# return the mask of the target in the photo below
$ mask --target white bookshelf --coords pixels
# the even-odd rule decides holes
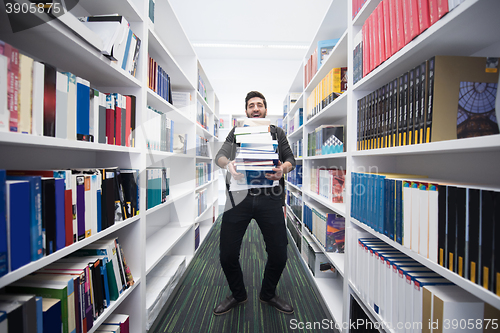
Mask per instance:
[[[435,55],[486,56],[498,56],[500,52],[500,41],[496,33],[500,28],[500,22],[496,17],[500,9],[500,2],[484,0],[466,0],[384,62],[354,85],[352,72],[355,37],[361,30],[362,26],[381,0],[367,0],[355,18],[351,19],[352,1],[333,0],[304,59],[312,54],[319,40],[341,38],[308,85],[304,87],[304,71],[302,63],[288,91],[302,93],[297,104],[290,110],[285,119],[289,119],[300,107],[304,107],[304,126],[287,137],[291,143],[303,139],[303,152],[307,152],[307,134],[322,124],[340,124],[345,126],[346,149],[345,153],[307,157],[296,160],[303,164],[303,186],[299,188],[287,182],[287,188],[302,193],[303,202],[325,207],[346,217],[346,229],[364,230],[426,266],[495,308],[500,310],[500,297],[476,284],[469,281],[387,238],[350,216],[351,172],[388,172],[426,175],[432,179],[440,179],[453,182],[485,184],[489,186],[500,187],[500,177],[497,167],[500,163],[500,135],[496,135],[437,142],[408,146],[357,151],[357,100],[392,80],[412,68]],[[307,120],[306,111],[307,99],[315,87],[332,68],[348,66],[348,90],[313,117]],[[310,192],[309,168],[319,165],[340,167],[346,170],[346,193],[343,204],[333,204],[318,195]],[[373,321],[383,325],[383,320],[359,295],[356,286],[352,284],[349,269],[353,257],[348,254],[356,248],[346,236],[346,255],[325,253],[343,276],[342,299],[344,304],[341,318],[333,316],[340,324],[350,321],[349,306],[351,295]],[[328,292],[327,286],[320,293],[333,315],[335,305],[330,305],[329,299],[338,297],[336,291]],[[308,230],[303,226],[303,233],[310,235]],[[380,332],[392,332],[381,327]],[[316,242],[315,236],[310,237]]]
[[[59,70],[70,72],[89,81],[92,87],[102,92],[114,92],[136,96],[136,114],[135,147],[126,147],[15,133],[0,132],[1,169],[52,169],[120,167],[138,169],[140,173],[140,213],[136,216],[115,224],[105,230],[22,267],[0,278],[1,288],[98,240],[107,237],[118,237],[135,281],[134,285],[121,294],[117,301],[112,303],[96,321],[90,332],[94,332],[111,313],[124,313],[130,316],[130,332],[146,332],[146,275],[167,255],[185,255],[188,263],[194,256],[195,222],[200,222],[201,244],[212,227],[213,212],[218,213],[218,177],[212,164],[212,181],[197,188],[195,184],[195,163],[200,162],[211,162],[212,157],[196,157],[195,152],[196,135],[206,137],[211,145],[214,141],[213,127],[219,120],[219,100],[168,0],[156,0],[156,21],[153,25],[148,18],[149,0],[87,0],[79,2],[63,22],[56,20],[19,33],[10,33],[7,21],[0,22],[0,38],[36,60],[49,63]],[[76,32],[84,30],[75,17],[114,13],[124,15],[129,22],[132,30],[141,41],[141,46],[136,77],[131,76],[104,56],[90,43],[81,38]],[[174,121],[174,133],[187,133],[187,155],[150,150],[145,147],[144,110],[148,105],[164,113]],[[173,91],[189,92],[191,96],[190,106],[179,108],[164,100],[148,87],[148,54],[156,60],[170,76]],[[170,195],[164,203],[146,210],[146,169],[151,167],[170,167]],[[195,216],[195,191],[207,188],[207,210],[199,217]],[[208,116],[208,131],[196,123],[196,108],[197,100],[203,103]],[[207,101],[203,99],[198,91],[198,73],[202,74],[207,90]]]

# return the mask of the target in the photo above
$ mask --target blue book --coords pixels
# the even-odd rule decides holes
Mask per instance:
[[[42,333],[44,332],[43,327],[43,298],[39,296],[37,296],[35,297],[36,303],[36,312],[37,318],[36,316],[37,324],[37,333]]]
[[[77,202],[76,207],[77,207],[76,211],[77,221],[77,237],[78,241],[79,241],[85,238],[85,180],[85,176],[81,175],[76,175],[76,198]]]
[[[102,215],[101,206],[101,199],[102,201],[101,194],[101,189],[98,189],[96,193],[97,197],[97,232],[100,232],[102,229],[102,218],[101,213]]]
[[[65,180],[61,178],[55,178],[55,200],[56,234],[56,251],[61,249],[66,246],[66,238],[65,215]]]
[[[8,175],[7,180],[25,180],[30,182],[30,199],[29,203],[30,209],[30,245],[31,261],[35,261],[43,257],[43,250],[42,219],[42,193],[41,176],[14,176]]]
[[[90,95],[90,83],[84,79],[77,77],[77,106],[76,110],[77,116],[76,123],[77,121],[77,140],[85,141],[89,141],[89,125]]]
[[[31,262],[30,243],[30,185],[28,181],[6,180],[7,212],[7,228],[9,260],[9,266],[11,272]]]
[[[0,277],[8,273],[8,248],[7,235],[6,212],[6,174],[5,170],[0,170]]]
[[[122,69],[125,70],[126,68],[128,57],[129,51],[130,53],[130,48],[132,37],[133,34],[131,29],[129,27],[128,32],[127,40],[126,45],[126,46],[122,63]]]
[[[102,260],[102,264],[100,268],[101,270],[101,275],[103,279],[104,294],[105,302],[105,307],[109,307],[110,305],[110,295],[108,278],[107,267],[108,264],[112,264],[111,263],[106,256]]]
[[[43,297],[43,332],[60,332],[62,324],[62,319],[61,300],[53,298]]]

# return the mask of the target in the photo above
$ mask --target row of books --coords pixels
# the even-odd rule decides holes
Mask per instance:
[[[204,100],[207,101],[207,92],[205,83],[202,77],[199,72],[199,68],[198,71],[198,91]]]
[[[341,153],[345,151],[344,142],[344,125],[319,125],[314,131],[307,134],[307,138],[308,146],[307,156],[313,156],[333,154],[337,153]]]
[[[295,243],[298,249],[301,249],[302,239],[302,224],[298,218],[295,215],[288,211],[288,206],[285,212],[286,224],[286,225],[292,239]]]
[[[495,134],[500,133],[495,113],[495,103],[498,90],[498,58],[449,56],[435,56],[396,78],[358,101],[358,150],[392,147]]]
[[[297,130],[303,125],[303,108],[299,108],[292,117],[288,118],[287,122],[286,131],[287,134],[291,134],[293,133]]]
[[[147,185],[146,196],[147,209],[149,209],[166,202],[169,197],[170,193],[170,168],[164,167],[160,168],[146,168]]]
[[[146,279],[146,304],[147,314],[146,329],[149,331],[165,304],[177,285],[186,269],[186,257],[181,255],[167,255],[162,261],[155,266],[155,268],[148,273]]]
[[[306,263],[314,277],[319,278],[334,278],[338,276],[338,273],[334,266],[331,263],[328,258],[312,238],[306,233],[302,235],[301,249],[300,249],[301,255],[305,263]]]
[[[500,191],[476,185],[451,183],[417,176],[394,174],[372,174],[352,173],[352,199],[351,211],[352,217],[365,224],[392,240],[471,281],[495,293],[500,296],[500,249],[495,244],[500,236],[500,210]]]
[[[118,222],[138,214],[139,208],[138,170],[111,168],[109,169],[47,170],[0,170],[0,277],[6,274],[76,242],[96,234]]]
[[[283,104],[283,119],[285,119],[287,115],[292,109],[295,105],[297,101],[300,97],[302,93],[298,92],[291,92],[287,94]]]
[[[310,191],[334,203],[343,203],[345,194],[345,179],[346,171],[338,168],[332,168],[312,166],[310,170]]]
[[[196,151],[195,149],[196,156],[208,157],[210,156],[209,149],[209,140],[202,136],[198,136],[200,135],[196,136]]]
[[[148,88],[155,92],[162,98],[168,102],[172,104],[173,99],[172,96],[172,87],[170,77],[163,68],[148,54]]]
[[[364,4],[365,4],[367,0],[353,0],[352,3],[352,18],[354,19],[359,12],[362,8]]]
[[[393,0],[382,0],[377,6],[364,23],[361,31],[362,35],[362,69],[363,77],[365,76],[398,51],[420,34],[436,22],[447,13],[455,7],[450,8],[448,1],[428,0],[421,1],[413,0],[405,0],[401,1]],[[461,1],[450,0],[454,6]]]
[[[337,37],[336,39],[322,40],[318,41],[317,46],[311,55],[306,59],[304,66],[304,87],[305,89],[316,73],[322,65],[335,46],[339,40]]]
[[[148,149],[169,152],[174,152],[174,121],[166,116],[166,114],[150,106],[148,106],[145,110],[144,132],[146,136],[146,144]]]
[[[26,295],[23,300],[19,299],[24,307],[31,308],[26,302],[33,302],[33,296],[43,297],[42,302],[49,306],[46,310],[48,319],[45,324],[51,329],[46,332],[85,333],[92,329],[96,320],[103,314],[104,310],[110,306],[112,301],[116,301],[125,290],[131,287],[134,283],[133,277],[124,255],[124,251],[117,238],[99,240],[84,248],[76,251],[66,257],[12,283],[5,287],[5,294],[0,302],[6,310],[8,319],[15,319],[16,308],[15,295]],[[9,331],[13,328],[15,332],[36,332],[39,311],[34,311],[38,314],[21,323],[17,322],[9,323]],[[121,316],[118,325],[127,321],[126,317]],[[13,303],[9,305],[2,303],[10,299]],[[31,326],[36,328],[33,330],[27,329]]]
[[[347,67],[338,67],[336,68],[332,68],[329,72],[312,91],[306,101],[306,118],[309,120],[325,108],[338,97],[347,90],[347,80],[348,76]]]
[[[299,192],[292,191],[288,190],[286,190],[286,203],[290,208],[293,213],[297,218],[300,221],[302,221],[302,207],[303,203],[302,198],[302,194]]]
[[[208,162],[197,162],[195,166],[195,186],[198,187],[203,185],[211,181],[212,179],[212,164]]]
[[[118,93],[105,94],[91,87],[88,81],[69,72],[63,72],[47,63],[41,63],[22,53],[17,49],[6,43],[0,41],[0,131],[21,133],[48,136],[72,140],[78,140],[127,146],[134,146],[135,136],[136,103],[135,96],[125,96]]]
[[[302,138],[298,140],[292,143],[291,142],[291,146],[292,152],[295,158],[298,158],[303,157],[303,140]]]
[[[208,120],[209,122],[208,116],[209,116],[204,106],[201,102],[197,100],[197,107],[196,120],[197,124],[198,124],[205,129],[208,130]]]
[[[120,68],[135,77],[137,70],[137,65],[140,52],[141,41],[131,29],[130,24],[124,16],[115,14],[116,15],[101,15],[82,17],[77,18],[80,22],[99,36],[103,43],[103,49],[101,53],[110,59]]]
[[[352,282],[358,290],[361,298],[382,318],[385,327],[396,332],[427,332],[433,330],[443,329],[448,321],[450,325],[444,331],[450,332],[459,330],[459,325],[451,327],[452,321],[479,322],[488,319],[498,318],[498,310],[489,309],[490,306],[463,289],[453,284],[435,272],[376,238],[364,237],[367,233],[361,232],[353,232],[353,240],[357,245],[352,256],[354,260]],[[483,326],[468,326],[468,330],[482,332]],[[489,318],[492,310],[496,312],[496,316]]]
[[[207,205],[208,200],[207,196],[208,194],[207,188],[203,188],[195,193],[195,201],[197,205],[197,216],[199,216],[206,210],[208,206]]]
[[[302,164],[296,164],[296,167],[290,172],[285,175],[287,181],[288,181],[292,184],[298,187],[302,187],[302,172],[303,168]]]
[[[303,221],[304,225],[319,242],[327,252],[344,253],[345,243],[345,217],[327,210],[324,208],[316,206],[308,202],[304,202],[303,214],[304,212]]]

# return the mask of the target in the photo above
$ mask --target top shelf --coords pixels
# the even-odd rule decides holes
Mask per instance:
[[[462,3],[431,26],[365,77],[355,84],[352,89],[362,91],[372,91],[387,83],[416,66],[436,55],[475,56],[475,55],[492,56],[486,48],[500,41],[500,35],[483,32],[488,31],[498,31],[498,14],[500,10],[500,1],[469,0]],[[360,13],[363,18],[366,10],[368,16],[373,4],[381,1],[370,1]],[[470,24],[478,21],[482,24]],[[357,22],[363,23],[360,18]],[[499,55],[495,52],[493,56]]]

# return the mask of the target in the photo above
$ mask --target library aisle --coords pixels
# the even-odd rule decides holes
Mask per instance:
[[[262,276],[266,260],[263,238],[255,221],[251,222],[244,237],[241,252],[240,259],[248,294],[248,302],[235,308],[225,315],[215,317],[212,312],[218,303],[230,293],[226,280],[219,262],[219,238],[222,215],[220,215],[185,272],[184,280],[180,282],[171,302],[163,309],[152,326],[150,333],[165,332],[203,332],[222,333],[237,332],[241,333],[258,332],[295,332],[301,323],[320,323],[332,320],[323,308],[317,294],[313,289],[306,270],[297,252],[291,245],[293,241],[289,238],[288,257],[287,264],[277,288],[277,294],[290,302],[295,311],[293,315],[286,315],[267,305],[260,302],[258,298]],[[322,325],[323,329],[317,324],[315,329],[301,329],[300,332],[336,332],[328,325]]]

